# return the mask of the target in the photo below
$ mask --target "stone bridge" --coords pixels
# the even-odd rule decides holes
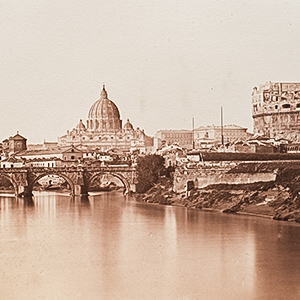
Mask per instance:
[[[88,189],[91,183],[96,177],[104,174],[108,174],[117,178],[124,184],[124,193],[127,193],[131,191],[135,192],[136,174],[135,167],[119,165],[121,166],[89,167],[83,167],[79,166],[75,167],[31,167],[9,168],[0,168],[0,175],[10,180],[17,196],[31,196],[33,191],[33,187],[36,182],[43,177],[49,175],[56,175],[66,180],[71,189],[71,195],[88,195]]]

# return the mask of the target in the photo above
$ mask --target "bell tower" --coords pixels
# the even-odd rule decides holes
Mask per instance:
[[[28,149],[27,148],[27,139],[21,136],[17,130],[17,134],[14,136],[9,138],[9,153],[14,153]]]

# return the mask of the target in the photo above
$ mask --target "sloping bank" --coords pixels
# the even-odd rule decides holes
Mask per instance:
[[[226,213],[252,214],[272,218],[276,220],[294,221],[300,223],[300,168],[285,168],[279,169],[275,181],[267,182],[260,182],[245,184],[216,184],[207,186],[203,188],[194,189],[188,193],[174,193],[172,189],[172,182],[165,180],[153,187],[146,193],[136,195],[137,201],[142,201],[150,203],[156,203],[164,205],[180,205],[190,208],[216,210]]]

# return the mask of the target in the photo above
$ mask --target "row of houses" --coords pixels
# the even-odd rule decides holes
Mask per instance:
[[[78,149],[73,146],[66,149],[48,150],[50,149],[42,150],[23,150],[19,152],[13,153],[6,157],[6,156],[2,157],[0,164],[1,168],[22,167],[26,166],[33,167],[55,167],[68,166],[76,164],[83,159],[83,153]]]
[[[84,151],[72,145],[68,147],[58,147],[57,143],[46,143],[38,145],[31,145],[27,146],[27,139],[23,137],[18,133],[16,135],[7,139],[2,142],[1,153],[0,167],[3,168],[22,167],[26,166],[33,167],[59,167],[76,165],[81,162],[96,161],[106,163],[113,163],[118,156],[116,151],[112,149],[110,152],[101,152],[93,150],[88,151]]]
[[[113,163],[118,160],[128,164],[134,161],[138,154],[126,154],[122,153],[117,149],[111,149],[105,152],[98,151],[95,149],[80,149],[72,145],[68,147],[58,147],[57,143],[44,142],[43,144],[35,145],[27,145],[27,139],[23,137],[17,131],[17,134],[3,141],[0,149],[1,153],[0,168],[6,168],[27,166],[34,167],[58,167],[75,165],[79,163],[92,161],[100,163]],[[253,136],[247,140],[241,141],[237,141],[230,143],[226,143],[223,145],[216,145],[208,149],[198,149],[211,152],[260,153],[300,153],[300,143],[292,143],[286,139],[276,140],[260,136]],[[174,156],[172,159],[168,159],[168,165],[174,165],[175,161],[179,159],[178,152],[185,153],[189,148],[179,147],[175,141],[172,145],[161,147],[156,153],[170,157]],[[180,160],[183,161],[185,155],[180,155]],[[174,155],[176,151],[177,155],[176,159]]]

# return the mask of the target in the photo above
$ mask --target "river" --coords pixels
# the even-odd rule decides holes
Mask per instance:
[[[226,299],[300,299],[300,225],[251,216],[232,215],[188,209],[181,207],[161,206],[136,202],[131,197],[115,192],[91,196],[87,199],[73,198],[63,194],[36,193],[32,202],[5,196],[0,196],[0,236],[1,240],[0,253],[1,299],[73,299]]]

